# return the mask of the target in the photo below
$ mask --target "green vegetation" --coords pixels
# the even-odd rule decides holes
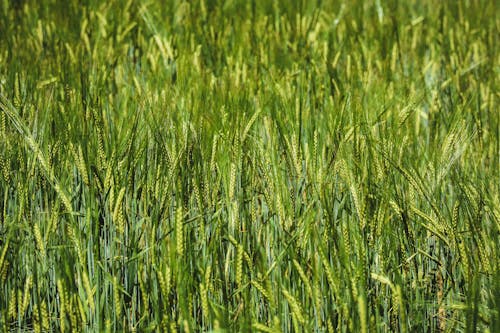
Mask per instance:
[[[500,175],[499,46],[500,22],[496,1],[375,0],[371,1],[245,1],[241,0],[153,1],[2,0],[0,10],[0,331],[98,332],[102,331],[255,332],[500,332]]]

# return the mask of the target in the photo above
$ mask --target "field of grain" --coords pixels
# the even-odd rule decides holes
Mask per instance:
[[[85,0],[1,0],[0,5],[0,332],[500,332],[500,98],[499,7],[495,0],[337,0],[189,0]]]

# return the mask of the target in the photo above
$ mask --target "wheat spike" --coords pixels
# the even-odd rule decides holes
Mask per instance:
[[[87,169],[84,157],[83,156],[82,146],[78,146],[78,158],[77,167],[79,171],[82,176],[83,182],[88,186],[90,186],[90,183],[87,171]]]
[[[349,231],[347,225],[347,223],[342,223],[341,230],[342,228],[342,235],[344,246],[345,252],[348,258],[349,258],[353,257],[350,255],[352,254],[351,249],[351,244],[349,235]]]
[[[328,283],[329,283],[331,288],[334,295],[338,294],[338,286],[335,280],[334,275],[329,262],[323,251],[320,250],[319,253],[322,264],[325,270],[326,275]]]
[[[87,301],[89,306],[92,311],[94,311],[95,307],[93,291],[90,282],[89,277],[85,269],[82,272],[82,280],[85,291],[87,295]]]
[[[13,105],[16,109],[17,108],[21,107],[22,102],[21,89],[21,82],[19,77],[19,73],[16,72],[15,74],[14,87],[14,92]]]
[[[244,250],[242,246],[238,244],[237,248],[236,261],[236,283],[238,287],[242,287],[243,273],[243,256]]]
[[[265,298],[271,305],[272,303],[272,299],[271,295],[260,283],[255,280],[252,280],[251,283]]]
[[[148,292],[144,283],[143,278],[143,274],[142,267],[141,267],[138,272],[138,276],[139,288],[143,307],[142,312],[145,316],[149,311],[149,305]]]
[[[298,302],[297,301],[287,290],[283,289],[282,292],[283,294],[287,300],[292,310],[292,312],[296,317],[298,322],[302,324],[306,323],[305,322],[305,319],[302,314],[302,310]]]
[[[208,294],[208,292],[204,284],[205,283],[200,283],[200,296],[202,308],[203,317],[207,320],[208,320],[209,316]]]
[[[167,293],[169,293],[171,288],[171,271],[170,267],[167,266],[165,269],[165,275],[164,273],[165,282],[165,286]]]
[[[235,194],[236,174],[237,170],[236,163],[232,162],[231,161],[230,170],[229,189],[229,200],[231,203],[234,199]]]
[[[9,271],[9,265],[10,265],[9,261],[5,261],[2,268],[1,267],[0,274],[0,282],[4,284],[7,278],[7,274]]]
[[[126,189],[124,186],[120,191],[116,200],[116,201],[113,213],[113,220],[116,224],[116,228],[117,232],[119,235],[123,234],[125,227],[125,220],[123,215],[123,211],[122,204]]]
[[[162,298],[167,299],[169,290],[168,290],[166,281],[163,273],[159,270],[157,272],[158,280],[160,288]]]
[[[113,277],[113,299],[116,318],[121,318],[122,311],[121,302],[121,296],[120,294],[118,278],[116,277],[117,276]]]
[[[44,258],[46,254],[45,249],[45,247],[42,235],[41,234],[40,228],[38,224],[39,223],[34,223],[33,230],[36,245],[39,251],[42,258]]]
[[[72,328],[72,332],[77,332],[78,325],[77,316],[76,318],[77,311],[76,313],[77,309],[76,307],[78,306],[76,299],[77,295],[75,294],[70,298],[68,309],[70,309],[69,315],[70,321],[70,327]]]
[[[7,119],[6,121],[6,116],[4,112],[3,111],[0,115],[0,136],[1,134],[4,138],[5,137],[7,133],[6,127]]]
[[[4,263],[6,255],[8,250],[10,240],[11,239],[7,238],[3,247],[2,251],[0,255],[0,271],[2,271],[4,267]]]
[[[33,276],[29,275],[26,280],[25,282],[23,296],[22,304],[21,309],[21,314],[24,314],[29,305],[32,282],[32,277]]]
[[[49,318],[47,309],[47,305],[45,300],[43,300],[40,307],[41,319],[41,326],[42,330],[46,332],[49,331]]]
[[[8,318],[10,318],[12,320],[16,319],[17,315],[18,302],[17,301],[19,292],[16,292],[16,290],[13,290],[11,293],[8,305]]]
[[[82,323],[86,323],[87,321],[87,315],[86,315],[84,306],[82,301],[81,298],[77,297],[76,293],[74,296],[74,303],[76,303],[78,311],[79,311],[80,318]],[[75,321],[76,319],[76,313],[75,315]]]
[[[182,206],[179,206],[176,211],[175,227],[176,233],[176,248],[177,254],[181,257],[183,256],[184,248],[183,228],[184,226],[184,215]]]
[[[36,303],[33,307],[33,332],[36,333],[40,333],[42,332],[42,328],[41,321],[39,317],[40,309],[40,307],[38,303]]]
[[[362,230],[364,229],[366,224],[365,220],[364,211],[358,195],[357,186],[353,183],[350,187],[350,189],[352,196],[355,208],[358,215],[358,217],[360,221],[360,225]]]
[[[305,287],[307,293],[309,297],[313,297],[313,294],[311,285],[305,273],[300,265],[300,263],[295,259],[293,259],[293,263]]]
[[[219,137],[217,133],[213,138],[212,147],[211,157],[210,164],[210,171],[213,172],[215,171],[216,163],[216,158],[218,139]]]
[[[66,308],[66,302],[68,301],[66,297],[65,290],[63,286],[63,283],[61,279],[58,279],[56,284],[59,296],[59,320],[59,328],[61,332],[62,333],[66,332],[65,331]]]
[[[252,326],[255,330],[267,333],[274,333],[278,332],[276,330],[265,325],[260,323],[253,323]]]
[[[314,296],[313,294],[314,300],[313,298],[315,309],[315,316],[317,319],[320,327],[322,324],[322,319],[320,315],[319,315],[322,308],[322,298],[323,294],[321,288],[320,289],[319,279],[315,279],[313,286]]]

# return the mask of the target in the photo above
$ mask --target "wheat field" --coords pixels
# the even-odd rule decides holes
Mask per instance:
[[[495,0],[434,1],[430,0],[296,0],[170,0],[0,1],[0,332],[500,332],[500,211],[499,6]]]

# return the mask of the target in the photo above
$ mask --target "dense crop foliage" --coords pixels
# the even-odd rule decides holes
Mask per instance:
[[[266,1],[262,0],[130,1],[14,1],[2,0],[0,6],[0,331],[72,332],[133,331],[387,332],[478,331],[500,332],[500,179],[499,44],[500,22],[495,1],[374,0],[370,1]]]

